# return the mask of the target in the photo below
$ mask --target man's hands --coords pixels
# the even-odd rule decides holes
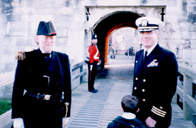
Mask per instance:
[[[155,127],[156,121],[150,117],[148,117],[145,122],[147,123],[145,124],[149,127]]]
[[[22,118],[15,118],[13,121],[13,128],[24,128],[24,123]]]

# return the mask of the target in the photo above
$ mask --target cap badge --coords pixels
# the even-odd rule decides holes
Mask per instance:
[[[146,27],[148,24],[148,20],[145,19],[141,21],[141,25],[142,27]]]

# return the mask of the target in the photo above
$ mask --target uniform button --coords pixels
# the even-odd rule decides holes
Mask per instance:
[[[146,82],[146,79],[143,79],[143,82]]]
[[[145,92],[145,89],[142,89],[142,92]]]
[[[161,107],[160,105],[160,109],[163,109],[162,105]]]
[[[134,62],[137,63],[138,63],[138,61]]]
[[[147,99],[143,99],[143,102],[147,101],[145,100]]]
[[[137,76],[135,79],[136,80],[138,80]]]
[[[134,87],[134,90],[138,89],[136,88],[138,87]]]

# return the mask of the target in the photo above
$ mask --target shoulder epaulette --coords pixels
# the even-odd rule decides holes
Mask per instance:
[[[16,57],[17,60],[23,61],[24,60],[26,56],[25,52],[22,51],[18,51]]]

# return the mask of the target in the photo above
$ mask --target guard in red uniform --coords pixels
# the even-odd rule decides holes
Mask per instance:
[[[100,54],[98,49],[97,46],[97,35],[95,34],[92,35],[91,45],[90,45],[88,50],[89,54],[89,58],[88,69],[89,73],[88,82],[88,91],[94,93],[96,93],[98,90],[94,88],[94,85],[95,77],[97,73],[97,63],[99,62],[99,58]]]

